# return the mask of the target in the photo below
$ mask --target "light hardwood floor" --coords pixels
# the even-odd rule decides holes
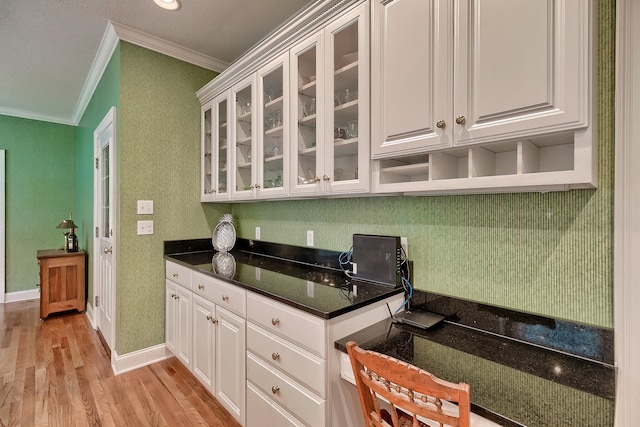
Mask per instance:
[[[49,426],[53,427],[88,426],[198,426],[240,427],[239,425],[201,385],[181,363],[174,358],[116,376],[112,372],[109,360],[96,333],[91,327],[84,313],[72,312],[51,316],[42,323],[39,319],[39,300],[0,304],[0,426]]]

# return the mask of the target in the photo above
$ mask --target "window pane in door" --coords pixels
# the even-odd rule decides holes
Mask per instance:
[[[109,236],[110,225],[109,220],[110,201],[109,182],[110,177],[109,174],[109,163],[110,165],[109,150],[110,144],[107,144],[102,150],[102,169],[101,167],[102,175],[102,205],[101,210],[102,216],[101,220],[103,233],[103,237],[108,238]]]

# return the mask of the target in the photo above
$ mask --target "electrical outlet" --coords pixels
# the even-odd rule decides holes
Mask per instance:
[[[256,240],[260,240],[261,236],[261,230],[259,226],[256,226],[255,229],[255,238]]]
[[[137,203],[137,214],[153,214],[153,200],[138,200]]]
[[[409,259],[408,250],[408,241],[406,237],[401,237],[401,246],[404,251],[404,256],[407,258],[405,259]]]
[[[314,246],[314,234],[313,230],[307,230],[307,246],[311,246],[310,247]]]
[[[137,234],[140,235],[150,235],[154,234],[153,227],[153,220],[148,220],[144,221],[137,221]]]

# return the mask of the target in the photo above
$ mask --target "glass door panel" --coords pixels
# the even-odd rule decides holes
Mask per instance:
[[[235,107],[234,134],[235,147],[234,158],[234,172],[235,186],[233,195],[233,199],[253,198],[254,194],[255,184],[254,165],[256,152],[255,148],[254,127],[254,122],[253,81],[239,83],[238,88],[233,91],[232,95],[235,99]]]
[[[229,158],[228,147],[228,100],[226,96],[225,98],[217,102],[217,162],[216,166],[217,172],[217,190],[216,192],[217,198],[227,198],[229,189],[228,186],[228,162]]]
[[[333,107],[333,126],[334,130],[333,141],[333,170],[326,173],[333,173],[332,181],[337,182],[358,179],[358,158],[359,154],[358,145],[358,108],[359,102],[358,98],[359,88],[358,74],[359,68],[358,21],[355,21],[339,31],[333,34],[333,56],[332,60],[334,65],[333,78],[334,102]]]
[[[286,117],[285,86],[285,64],[279,59],[275,68],[268,66],[265,74],[260,74],[260,83],[262,90],[262,142],[261,163],[262,179],[261,192],[265,195],[269,193],[269,189],[284,189],[284,170],[287,146],[285,142],[287,123]]]
[[[210,103],[203,106],[201,119],[202,127],[202,148],[201,171],[201,201],[211,201],[215,190],[214,177],[212,173],[212,144],[213,140],[212,129],[212,104]]]
[[[296,124],[292,131],[292,188],[292,193],[315,193],[320,191],[320,185],[324,160],[323,155],[322,125],[323,121],[323,89],[324,79],[322,73],[323,53],[321,32],[292,49],[291,59],[292,63],[291,89],[293,98],[292,109],[292,118]]]

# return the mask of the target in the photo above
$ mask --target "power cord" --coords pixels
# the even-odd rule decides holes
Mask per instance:
[[[352,274],[352,270],[350,268],[352,264],[353,248],[352,246],[348,251],[341,252],[338,258],[339,263],[342,270],[348,278],[353,278]]]

